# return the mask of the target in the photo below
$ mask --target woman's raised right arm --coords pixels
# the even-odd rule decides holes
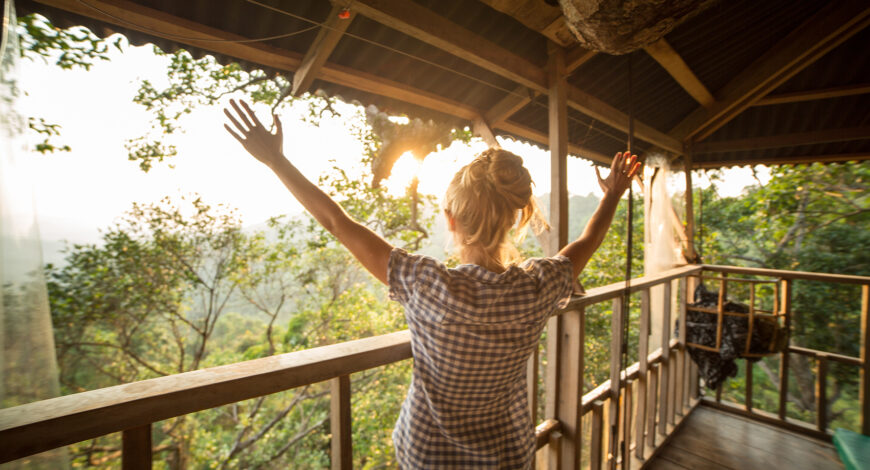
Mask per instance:
[[[237,114],[235,115],[228,109],[224,109],[225,114],[234,126],[224,124],[227,131],[237,139],[249,153],[272,170],[309,213],[360,261],[367,270],[383,283],[388,284],[387,271],[392,245],[367,227],[355,221],[334,201],[323,191],[307,179],[287,159],[283,153],[283,135],[280,121],[277,115],[273,115],[276,131],[272,133],[262,125],[247,103],[242,101],[242,108],[233,99],[229,102]]]

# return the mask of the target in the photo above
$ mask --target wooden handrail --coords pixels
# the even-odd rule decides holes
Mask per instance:
[[[126,384],[59,397],[0,410],[0,463],[99,436],[194,412],[323,381],[411,358],[410,333],[406,330],[399,332],[258,359]]]
[[[806,280],[837,283],[858,284],[870,284],[870,276],[844,275],[839,274],[819,273],[804,272],[773,269],[715,265],[701,265],[701,269],[708,271],[761,276],[776,277],[799,280]]]
[[[0,464],[43,451],[122,430],[148,429],[151,423],[189,413],[333,379],[344,378],[353,373],[411,358],[410,335],[407,330],[390,334],[153,379],[70,395],[0,410]],[[649,288],[682,278],[681,293],[684,299],[687,293],[683,284],[688,276],[699,276],[702,271],[769,276],[788,280],[799,279],[862,284],[865,297],[870,277],[838,275],[724,266],[689,265],[631,280],[630,291],[648,293]],[[669,339],[665,353],[661,347],[646,356],[648,369],[645,375],[651,389],[656,388],[656,372],[662,369],[663,379],[675,379],[670,386],[678,388],[659,411],[661,433],[673,422],[673,406],[683,413],[682,382],[683,372],[680,366],[674,377],[663,372],[672,361],[667,360],[670,350],[684,351],[685,345],[677,339]],[[625,292],[625,284],[621,282],[591,289],[585,295],[574,297],[560,314],[581,310],[590,305],[618,298]],[[611,383],[607,380],[594,390],[582,395],[578,411],[581,416],[601,408],[601,403],[612,395]],[[551,418],[538,425],[536,443],[539,448],[571,428]],[[863,350],[861,359],[791,346],[791,352],[867,367]],[[628,382],[640,378],[640,364],[635,363],[619,374]],[[654,390],[648,399],[649,416],[655,422]],[[649,424],[646,433],[647,442],[655,443],[653,425]],[[635,441],[642,442],[642,435],[638,434]],[[697,375],[687,367],[693,378]]]

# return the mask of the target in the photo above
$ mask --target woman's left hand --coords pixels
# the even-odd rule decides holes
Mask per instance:
[[[228,124],[223,124],[227,131],[240,142],[247,151],[258,160],[272,168],[275,164],[284,160],[283,149],[283,133],[280,120],[277,115],[273,114],[274,133],[264,127],[250,107],[243,99],[240,107],[235,100],[230,100],[230,104],[235,112],[235,116],[228,107],[224,109],[224,113],[234,126],[235,130]]]
[[[606,179],[601,177],[598,166],[595,166],[595,171],[600,186],[606,195],[611,194],[620,197],[627,190],[635,176],[640,170],[641,164],[637,159],[637,155],[631,155],[628,151],[617,153],[612,162],[611,171]]]

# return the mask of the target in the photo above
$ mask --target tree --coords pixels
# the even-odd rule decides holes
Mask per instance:
[[[758,185],[739,198],[718,198],[713,189],[701,190],[700,198],[703,209],[703,254],[706,262],[747,265],[767,268],[861,275],[870,275],[870,255],[865,248],[870,240],[870,163],[857,163],[780,166],[771,169],[771,180],[765,185]],[[793,311],[797,320],[793,323],[792,342],[800,346],[858,357],[859,301],[858,287],[797,280],[793,288]],[[840,401],[829,414],[830,421],[857,428],[857,415],[849,412],[851,404],[857,403],[857,374],[850,367],[832,367],[833,379],[828,387],[829,403]],[[794,383],[789,390],[789,414],[808,420],[815,411],[814,375],[810,361],[804,356],[792,355]],[[779,390],[772,364],[765,360],[757,367],[759,383],[763,383],[772,390]],[[734,382],[735,392],[743,383]],[[774,400],[778,393],[768,394]]]

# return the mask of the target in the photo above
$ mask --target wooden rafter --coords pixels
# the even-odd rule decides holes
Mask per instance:
[[[804,145],[860,140],[870,140],[870,127],[861,127],[834,129],[749,138],[723,141],[696,143],[692,148],[695,154],[708,153],[755,150],[789,147]]]
[[[549,138],[547,134],[512,121],[507,120],[499,124],[497,128],[507,133],[518,136],[541,145],[547,146]],[[569,154],[575,155],[589,160],[607,165],[610,165],[613,157],[609,157],[596,151],[568,141],[568,150]]]
[[[546,89],[546,76],[543,69],[516,54],[501,47],[481,36],[416,3],[402,0],[354,0],[352,9],[360,14],[380,23],[445,51],[478,66],[526,86],[542,91]]]
[[[513,18],[532,30],[540,33],[561,46],[566,47],[576,42],[564,19],[560,8],[540,0],[479,0],[491,8]]]
[[[507,119],[528,104],[532,100],[536,93],[526,87],[520,86],[511,93],[507,95],[501,100],[484,113],[485,120],[492,125],[497,127],[498,124]]]
[[[736,166],[757,165],[761,164],[771,165],[806,164],[817,163],[839,163],[853,161],[861,161],[870,160],[870,152],[865,152],[861,153],[838,154],[816,155],[807,155],[788,157],[778,157],[768,158],[761,161],[755,158],[729,159],[701,162],[695,162],[692,167],[694,169],[712,169]]]
[[[568,94],[568,106],[577,110],[623,132],[628,132],[628,116],[610,105],[576,87],[569,87]],[[655,144],[664,149],[682,155],[683,147],[681,142],[636,119],[634,125],[635,136]]]
[[[143,32],[214,52],[229,55],[239,59],[289,72],[295,72],[302,62],[301,54],[258,43],[235,43],[231,41],[248,39],[243,37],[180,18],[124,0],[88,0],[90,4],[111,15],[107,16],[74,0],[36,0],[43,4],[126,28]],[[477,109],[407,85],[347,67],[327,62],[321,68],[318,78],[333,83],[410,103],[470,121],[477,119],[481,115]],[[193,39],[179,39],[179,37],[208,39],[204,42]]]
[[[710,107],[715,101],[714,97],[688,66],[681,57],[664,38],[663,38],[643,48],[646,52],[662,66],[680,85],[685,91],[689,94],[700,104],[705,107]]]
[[[570,75],[576,70],[596,55],[596,51],[583,48],[584,47],[576,46],[567,51],[565,61],[565,72]]]
[[[332,8],[327,18],[301,62],[293,77],[292,94],[298,96],[306,92],[317,77],[322,66],[324,65],[346,30],[357,14],[351,11],[349,17],[342,19],[339,15],[343,8],[337,5]]]
[[[417,3],[398,0],[355,0],[353,7],[358,13],[387,26],[414,37],[483,68],[541,93],[548,93],[548,85],[544,69],[435,13]],[[628,115],[576,88],[568,86],[568,102],[569,106],[624,132],[628,130]],[[645,140],[671,152],[682,153],[682,146],[680,142],[646,124],[635,120],[635,135],[639,138]]]
[[[778,86],[860,31],[870,23],[870,4],[862,0],[842,0],[828,4],[809,20],[785,37],[730,82],[717,93],[718,101],[708,109],[701,106],[677,125],[669,134],[682,141],[690,140],[699,141],[707,137]]]
[[[857,84],[821,89],[775,94],[764,97],[755,102],[752,106],[764,106],[827,99],[865,94],[870,94],[870,84]]]

